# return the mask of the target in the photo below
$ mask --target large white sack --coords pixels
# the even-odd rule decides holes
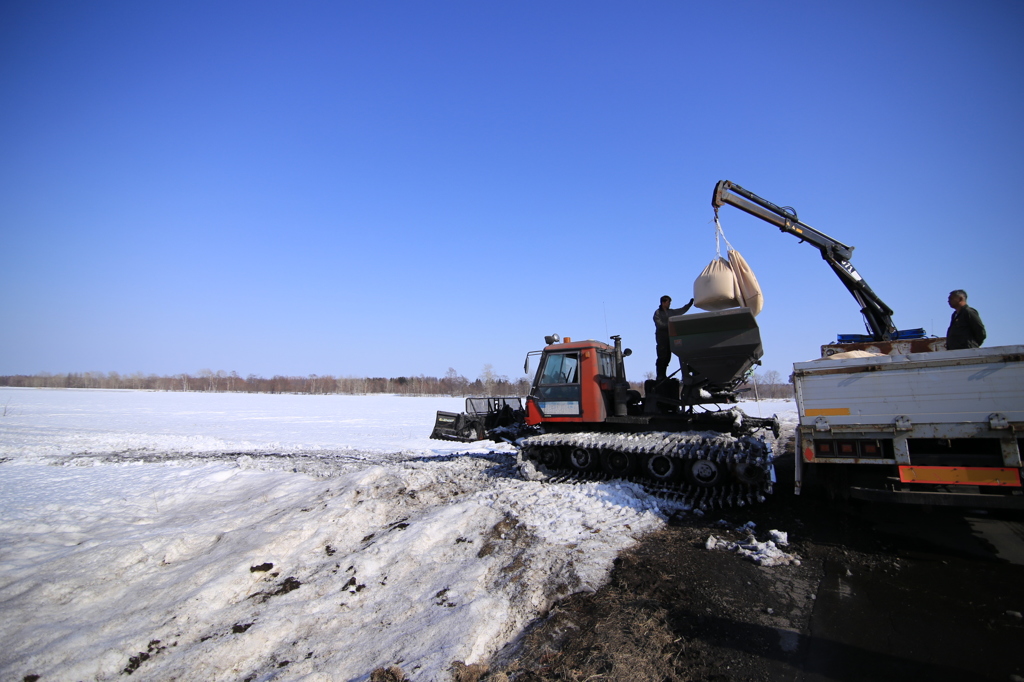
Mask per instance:
[[[740,253],[731,247],[728,251],[728,258],[740,294],[739,298],[741,305],[750,309],[755,317],[763,309],[763,296],[762,291],[752,270]]]
[[[821,358],[815,358],[814,361],[823,360],[860,358],[869,357],[880,357],[885,355],[881,353],[861,350],[852,350],[833,354],[833,355]]]
[[[713,311],[736,307],[740,306],[739,293],[735,275],[728,261],[719,257],[710,262],[694,282],[693,290],[694,306],[704,310]]]

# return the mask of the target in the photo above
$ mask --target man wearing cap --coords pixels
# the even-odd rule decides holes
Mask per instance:
[[[657,356],[656,367],[657,371],[656,380],[666,379],[666,372],[671,360],[671,353],[669,337],[668,322],[670,317],[687,313],[695,300],[691,298],[686,305],[681,308],[675,309],[670,308],[671,296],[666,295],[661,297],[659,307],[655,312],[653,317],[656,329],[656,346]]]

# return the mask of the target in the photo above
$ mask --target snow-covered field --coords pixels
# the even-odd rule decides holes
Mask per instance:
[[[415,680],[446,680],[452,661],[484,662],[559,598],[602,585],[618,552],[665,521],[658,501],[627,483],[551,485],[521,479],[512,447],[470,447],[428,439],[436,410],[462,411],[462,399],[383,396],[303,396],[0,388],[0,679],[108,680],[130,671],[139,680],[366,680],[375,667],[398,664]],[[792,401],[767,401],[743,406],[749,414],[795,419]]]

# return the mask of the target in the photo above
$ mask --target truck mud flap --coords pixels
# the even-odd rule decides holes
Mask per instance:
[[[461,442],[474,442],[485,438],[483,426],[478,420],[464,413],[454,413],[442,411],[438,411],[435,420],[435,424],[430,437],[432,439]]]

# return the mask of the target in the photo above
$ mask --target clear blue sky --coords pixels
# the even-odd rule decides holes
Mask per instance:
[[[634,379],[654,368],[653,310],[664,292],[685,303],[698,273],[715,254],[710,197],[716,181],[728,178],[778,204],[796,206],[803,221],[857,248],[852,263],[895,312],[897,326],[945,334],[948,291],[964,287],[989,328],[989,345],[1024,343],[1020,310],[1022,219],[1017,205],[1024,183],[1024,4],[1017,2],[358,2],[23,2],[0,4],[0,373],[107,371],[171,374],[206,368],[244,374],[443,375],[450,366],[472,379],[488,364],[513,379],[521,375],[523,357],[553,332],[579,339],[621,334],[634,353],[626,368]],[[764,290],[764,367],[788,375],[793,362],[812,358],[839,333],[864,331],[857,305],[813,248],[729,206],[721,214],[726,235],[752,266]]]

